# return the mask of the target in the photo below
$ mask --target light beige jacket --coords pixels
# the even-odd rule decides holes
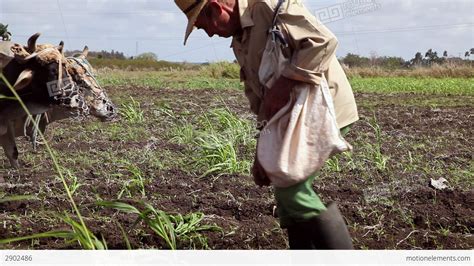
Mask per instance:
[[[333,97],[337,123],[339,128],[343,128],[359,119],[353,92],[345,74],[335,55],[336,48],[338,43],[336,37],[309,12],[303,5],[300,0],[286,0],[279,15],[279,25],[289,44],[289,48],[285,49],[284,53],[290,60],[290,64],[281,72],[284,77],[319,86],[324,73],[327,80]],[[262,55],[265,48],[268,30],[271,26],[273,14],[278,0],[238,0],[243,31],[241,35],[233,36],[232,47],[238,62],[241,67],[241,78],[245,86],[245,93],[250,103],[250,108],[258,117],[258,121],[269,120],[263,115],[262,108],[263,87],[259,80],[258,74]]]

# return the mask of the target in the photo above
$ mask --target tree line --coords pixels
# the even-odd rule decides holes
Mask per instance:
[[[429,67],[433,65],[455,64],[458,65],[472,65],[470,57],[474,55],[474,47],[465,52],[464,57],[449,56],[448,51],[444,51],[440,56],[437,51],[430,49],[424,53],[417,52],[413,58],[409,60],[406,60],[400,57],[377,56],[377,53],[371,53],[370,57],[366,57],[351,53],[348,53],[346,56],[338,59],[344,64],[349,67],[379,67],[391,69],[417,67]]]
[[[125,56],[123,52],[115,51],[113,50],[109,51],[104,50],[100,51],[90,51],[88,56],[92,58],[105,59],[133,59],[135,57],[129,57]],[[8,30],[8,25],[3,25],[5,24],[0,23],[0,39],[3,41],[10,41],[12,34]],[[153,53],[145,53],[138,55],[135,59],[150,60],[157,61],[157,56]],[[73,51],[66,51],[66,55],[72,55],[76,53],[80,53],[83,51],[75,50]]]

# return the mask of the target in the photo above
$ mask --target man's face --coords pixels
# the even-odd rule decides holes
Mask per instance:
[[[237,31],[236,26],[231,20],[231,15],[228,9],[224,8],[221,4],[215,2],[211,4],[207,4],[201,12],[196,21],[195,26],[199,29],[205,30],[209,37],[216,35],[227,38],[232,36]]]

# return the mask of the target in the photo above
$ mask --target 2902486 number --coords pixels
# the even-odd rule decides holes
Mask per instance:
[[[5,255],[4,261],[7,262],[21,262],[21,261],[25,262],[29,262],[33,261],[33,256],[31,255]]]

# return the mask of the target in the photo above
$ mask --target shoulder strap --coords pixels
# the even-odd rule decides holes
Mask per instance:
[[[274,12],[272,23],[272,28],[271,26],[270,32],[272,35],[274,41],[277,40],[278,40],[286,47],[288,46],[288,42],[286,41],[284,36],[281,31],[278,27],[277,25],[277,21],[278,15],[280,11],[282,4],[286,1],[284,0],[278,0],[278,2]]]
[[[277,6],[276,7],[274,11],[272,26],[275,27],[276,25],[278,15],[282,5],[283,4],[285,0],[278,0]]]

